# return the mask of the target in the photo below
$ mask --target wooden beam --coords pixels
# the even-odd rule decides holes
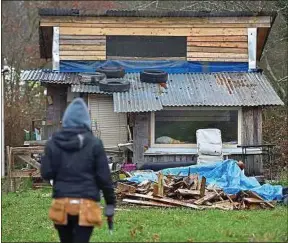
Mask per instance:
[[[82,51],[78,50],[80,51],[76,51],[72,50],[74,51],[60,51],[60,57],[62,58],[64,56],[71,56],[75,55],[82,56],[106,56],[106,51],[104,50],[105,51],[100,50],[102,51],[90,51],[84,50]]]
[[[181,189],[177,189],[175,192],[180,195],[185,196],[198,196],[200,195],[200,191],[199,190],[195,190]]]
[[[268,23],[262,23],[258,24],[250,23],[212,23],[208,24],[194,23],[164,23],[160,24],[154,23],[135,23],[131,22],[127,23],[66,23],[60,22],[58,23],[48,22],[46,23],[41,23],[40,26],[45,27],[53,26],[62,27],[66,27],[89,28],[223,28],[257,28],[264,27],[269,28],[272,26]]]
[[[228,48],[237,48],[248,49],[248,43],[246,42],[216,42],[215,40],[215,42],[207,40],[208,41],[199,42],[201,41],[193,41],[187,42],[187,48],[192,47],[212,47],[217,48],[215,47]]]
[[[263,203],[264,203],[270,207],[273,208],[275,208],[275,206],[269,202],[264,200],[264,199],[255,192],[251,191],[247,191],[247,194],[251,196],[249,197],[253,197],[263,201]]]
[[[220,23],[222,24],[227,23],[235,23],[266,24],[271,24],[271,16],[240,17],[160,17],[162,18],[156,17],[122,17],[89,17],[79,16],[75,17],[71,16],[45,16],[40,18],[40,25],[46,23],[87,23],[95,24],[100,23],[132,23],[137,24],[135,23],[141,24],[141,23],[145,24],[150,23],[161,24],[165,23],[169,24],[194,24],[199,23],[197,24]]]
[[[11,177],[14,178],[27,178],[34,177],[38,178],[42,177],[40,175],[40,171],[38,170],[26,170],[28,171],[22,170],[13,170],[11,173]]]
[[[129,29],[129,28],[124,29],[116,28],[84,28],[60,27],[60,35],[124,35],[128,35],[159,36],[209,36],[213,35],[218,36],[216,35],[225,36],[236,36],[243,35],[247,34],[247,28],[155,28],[151,29],[143,28],[138,28],[134,29],[134,28]]]
[[[246,42],[220,42],[209,41],[207,37],[206,41],[201,42],[193,41],[188,41],[187,43],[187,47],[214,47],[231,48],[242,48],[246,49],[248,48],[248,44],[246,40]]]
[[[236,36],[220,36],[214,35],[214,36],[211,34],[203,37],[199,36],[192,36],[192,35],[187,37],[187,42],[194,42],[198,41],[203,42],[201,41],[208,42],[206,41],[213,42],[246,42],[248,41],[247,30],[245,31],[247,32],[242,35]]]
[[[41,164],[34,159],[32,158],[28,155],[15,155],[19,158],[24,162],[28,164],[37,169],[40,169],[41,165]]]
[[[33,140],[31,141],[26,141],[24,142],[24,146],[45,146],[47,141],[48,140]]]
[[[167,203],[174,205],[177,205],[191,208],[196,209],[201,209],[198,206],[188,203],[183,202],[178,200],[176,200],[169,198],[159,198],[151,196],[140,194],[134,193],[136,194],[125,194],[128,196],[141,198],[148,199],[155,201],[157,201]]]
[[[98,39],[100,40],[86,40],[83,38],[84,39],[76,39],[62,40],[58,41],[60,42],[60,45],[98,45],[102,46],[101,45],[105,46],[106,44],[106,40]],[[80,37],[82,38],[82,36]]]
[[[206,182],[206,178],[203,176],[201,180],[200,192],[200,196],[201,198],[205,196],[205,190]]]
[[[71,50],[76,51],[104,51],[105,53],[106,49],[106,46],[104,45],[60,45],[60,52],[63,51],[73,51]]]
[[[205,58],[235,58],[243,59],[247,58],[248,60],[248,53],[217,53],[213,53],[195,52],[188,52],[187,55],[188,58],[204,57]]]
[[[217,194],[213,192],[211,193],[210,193],[203,197],[195,201],[194,204],[200,205],[216,197],[217,195]]]
[[[214,62],[218,61],[227,62],[248,62],[248,58],[243,59],[241,58],[214,58],[210,57],[212,58],[207,57],[209,58],[201,57],[187,57],[187,61],[193,61]]]
[[[60,56],[60,60],[96,60],[94,61],[99,60],[106,60],[106,56],[78,56],[74,55],[72,56]],[[75,54],[77,54],[76,52]]]
[[[67,35],[60,35],[60,40],[106,40],[106,37],[104,36],[92,36],[86,35],[88,36],[83,36]]]
[[[199,52],[216,53],[248,53],[248,49],[242,48],[232,48],[214,47],[200,47],[188,46],[187,48],[187,52]]]
[[[121,200],[124,202],[135,204],[149,206],[165,207],[175,207],[175,206],[167,204],[157,202],[153,202],[140,200],[126,199]]]
[[[160,171],[160,173],[158,173],[158,196],[163,197],[164,195],[164,186],[163,182],[164,183],[163,179],[163,175]]]

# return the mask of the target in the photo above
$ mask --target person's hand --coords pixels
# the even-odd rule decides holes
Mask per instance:
[[[113,217],[114,216],[115,206],[113,205],[107,205],[105,209],[105,216],[108,217]]]

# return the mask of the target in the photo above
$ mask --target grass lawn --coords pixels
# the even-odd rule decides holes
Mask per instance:
[[[93,233],[92,242],[102,241],[144,242],[158,241],[175,242],[202,242],[206,241],[239,242],[259,241],[264,242],[287,242],[288,238],[288,207],[278,206],[273,210],[235,211],[228,212],[226,211],[214,210],[198,211],[187,209],[158,209],[129,207],[129,211],[118,211],[115,217],[115,228],[114,233],[111,237],[108,233],[106,224],[100,229],[96,228]],[[51,200],[49,190],[30,190],[17,193],[2,194],[2,242],[59,242],[57,234],[47,216],[48,209]]]

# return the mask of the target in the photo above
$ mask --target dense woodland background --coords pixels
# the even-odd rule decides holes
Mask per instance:
[[[2,1],[2,22],[1,26],[2,36],[2,62],[5,57],[10,65],[14,70],[13,75],[5,76],[5,145],[14,146],[19,146],[23,145],[24,135],[24,129],[30,130],[32,120],[41,119],[45,116],[45,97],[43,87],[36,83],[29,83],[21,84],[19,77],[21,70],[35,68],[51,68],[51,60],[39,59],[38,28],[39,21],[38,12],[38,8],[48,7],[63,8],[76,8],[88,13],[101,12],[110,9],[151,10],[183,10],[220,12],[227,11],[277,11],[278,15],[272,29],[263,54],[261,59],[260,66],[270,79],[273,86],[286,105],[285,107],[269,108],[265,108],[263,116],[263,122],[264,141],[277,144],[275,151],[278,155],[275,161],[275,173],[279,174],[279,172],[288,169],[287,111],[288,98],[287,94],[288,76],[287,59],[288,61],[288,0],[270,1],[161,1],[159,0],[155,1],[37,1]]]

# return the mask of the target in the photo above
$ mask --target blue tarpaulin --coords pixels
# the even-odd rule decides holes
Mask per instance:
[[[268,200],[281,200],[283,196],[282,191],[282,186],[278,185],[273,186],[269,184],[265,184],[261,186],[255,177],[247,177],[241,170],[237,164],[237,161],[233,160],[226,160],[222,162],[217,162],[206,165],[195,165],[184,167],[171,168],[160,170],[165,175],[172,175],[187,176],[190,169],[190,174],[199,174],[200,177],[206,177],[206,183],[211,186],[214,185],[224,190],[225,193],[230,194],[235,194],[242,190],[249,190],[255,192],[260,195],[263,199]],[[145,180],[148,180],[156,182],[157,180],[157,176],[155,172],[146,173],[148,172],[142,173],[142,174],[138,172],[137,174],[127,179],[127,180],[140,183]]]
[[[145,69],[160,69],[169,73],[196,73],[200,72],[204,73],[211,72],[248,72],[248,63],[226,62],[215,62],[211,63],[207,62],[197,62],[165,60],[153,61],[126,60],[108,60],[106,61],[60,61],[60,72],[95,72],[98,67],[104,66],[123,67],[127,73],[139,72]]]

